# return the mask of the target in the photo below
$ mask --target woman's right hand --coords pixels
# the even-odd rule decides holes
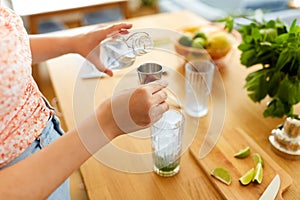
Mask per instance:
[[[104,132],[109,138],[113,138],[121,134],[133,132],[142,129],[146,128],[150,126],[155,122],[159,120],[163,114],[165,112],[169,109],[169,105],[166,102],[167,97],[167,93],[163,89],[169,84],[165,81],[159,80],[158,81],[152,82],[148,84],[142,85],[136,88],[130,89],[114,95],[109,99],[102,105],[106,108],[104,110],[101,106],[98,108],[99,118],[100,123],[104,129],[109,128]],[[103,115],[105,119],[105,123],[103,123]]]

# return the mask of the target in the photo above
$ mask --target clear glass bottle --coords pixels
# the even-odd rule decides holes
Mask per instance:
[[[145,32],[137,32],[130,34],[119,34],[115,36],[106,39],[101,43],[100,52],[100,59],[102,63],[106,67],[110,69],[120,69],[124,68],[129,67],[135,62],[136,56],[140,56],[145,54],[151,51],[153,47],[153,41],[149,34]]]

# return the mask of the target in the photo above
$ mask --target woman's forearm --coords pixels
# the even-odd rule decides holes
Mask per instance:
[[[60,56],[69,53],[74,53],[73,50],[72,40],[73,40],[72,36],[57,36],[49,34],[50,35],[30,35],[30,44],[32,56],[32,63],[34,64],[45,61],[45,60]]]
[[[55,142],[24,160],[0,171],[0,199],[45,199],[76,169],[87,159],[88,159],[90,155],[88,151],[86,151],[80,140],[76,131],[71,131],[71,132],[61,137]]]

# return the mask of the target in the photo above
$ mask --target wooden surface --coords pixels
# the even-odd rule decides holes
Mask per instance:
[[[38,33],[38,24],[40,20],[48,18],[55,17],[63,16],[69,14],[81,15],[86,12],[96,11],[99,10],[110,7],[119,7],[122,11],[125,18],[129,17],[127,2],[127,0],[70,0],[37,0],[12,0],[12,6],[15,12],[19,15],[23,17],[28,17],[29,28],[30,28],[29,32],[33,34]]]
[[[281,183],[280,185],[279,198],[285,190],[292,184],[292,178],[267,154],[264,151],[259,145],[250,138],[246,132],[241,129],[232,129],[232,130],[224,131],[216,145],[210,153],[204,158],[200,160],[199,151],[203,141],[199,137],[195,139],[193,144],[190,148],[190,151],[211,180],[213,185],[215,186],[226,199],[243,199],[246,195],[248,200],[258,200],[265,189],[272,180],[276,174],[280,174]],[[255,166],[251,156],[254,153],[259,153],[264,160],[263,175],[263,180],[261,184],[252,183],[246,186],[240,184],[238,179],[249,170],[256,167]],[[230,173],[232,178],[232,182],[229,186],[219,181],[210,175],[211,170],[216,167],[225,167]],[[247,158],[241,159],[235,158],[233,154],[248,146],[250,147],[250,154]]]
[[[212,95],[210,112],[207,116],[199,119],[187,118],[188,124],[185,131],[185,150],[182,157],[180,173],[173,177],[163,179],[152,172],[138,173],[129,172],[134,166],[138,172],[140,166],[149,166],[148,160],[132,161],[123,156],[122,152],[148,153],[152,150],[148,139],[140,140],[139,134],[126,136],[118,138],[81,166],[81,171],[89,199],[220,199],[224,197],[212,183],[205,170],[199,166],[199,161],[188,151],[189,141],[193,141],[192,148],[201,148],[197,145],[204,135],[201,129],[202,125],[209,125],[224,134],[230,134],[229,130],[233,130],[238,127],[247,133],[257,148],[261,147],[268,156],[293,178],[293,183],[283,194],[284,199],[297,199],[300,195],[300,161],[291,161],[279,156],[272,151],[268,138],[270,131],[283,121],[282,119],[263,118],[262,114],[266,101],[256,105],[249,99],[243,86],[245,77],[249,72],[239,62],[239,53],[236,49],[225,60],[226,65],[216,76]],[[73,128],[78,120],[85,117],[94,107],[94,103],[111,95],[112,91],[125,87],[130,77],[137,78],[131,68],[117,72],[113,78],[90,79],[84,80],[77,77],[84,60],[76,55],[67,55],[47,62],[49,73],[56,93],[68,128]],[[176,12],[144,17],[129,20],[135,28],[150,27],[159,27],[178,30],[186,26],[198,25],[205,22],[203,19],[189,12]],[[184,77],[183,62],[180,58],[162,54],[150,54],[138,60],[136,64],[140,62],[152,60],[167,63],[173,70],[164,77],[171,80],[170,86],[180,98],[185,88],[180,77]],[[228,144],[240,141],[236,137],[227,135]],[[123,167],[122,171],[111,166],[119,164]],[[123,151],[111,151],[113,147],[117,147]],[[81,102],[80,106],[74,107],[74,102]],[[174,80],[173,72],[183,76],[175,76],[176,80]],[[195,124],[201,126],[193,130]],[[94,87],[100,84],[106,87]],[[90,99],[95,100],[91,104]],[[219,95],[217,91],[222,91]]]

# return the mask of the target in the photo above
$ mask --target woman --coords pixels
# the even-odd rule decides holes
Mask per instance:
[[[27,35],[20,18],[11,10],[2,6],[0,0],[0,143],[0,168],[0,199],[69,199],[68,182],[66,181],[71,173],[75,170],[95,152],[112,140],[122,134],[148,127],[160,118],[163,113],[168,109],[168,105],[165,101],[167,96],[163,90],[168,84],[164,82],[156,82],[125,91],[106,100],[99,105],[91,115],[75,128],[69,131],[60,137],[63,133],[60,127],[57,117],[39,90],[31,75],[31,65],[58,56],[69,53],[77,53],[85,57],[104,39],[110,34],[119,33],[126,33],[132,26],[128,24],[122,23],[104,27],[99,27],[86,33],[69,36],[55,36]],[[91,60],[99,70],[113,76],[112,71],[104,67],[95,60]],[[112,107],[122,104],[116,109]],[[116,113],[111,110],[119,110]]]

